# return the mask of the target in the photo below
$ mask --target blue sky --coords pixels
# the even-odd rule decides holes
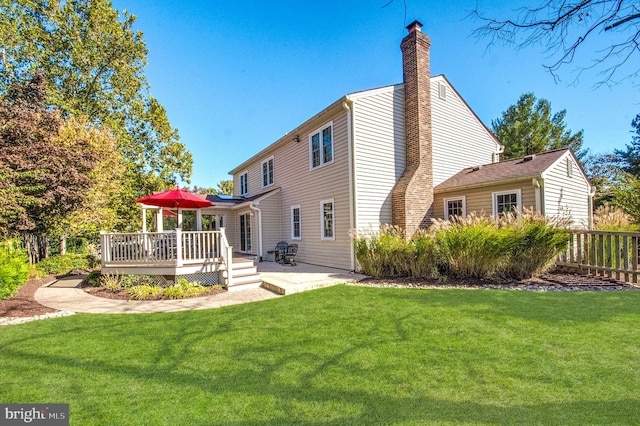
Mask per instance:
[[[445,1],[407,0],[406,19],[403,0],[396,0],[383,9],[388,0],[270,1],[214,1],[116,0],[113,7],[120,10],[126,9],[137,17],[136,29],[142,31],[149,51],[146,74],[151,86],[151,92],[166,108],[169,119],[194,159],[191,185],[214,187],[233,168],[347,93],[398,83],[402,81],[400,42],[406,33],[405,26],[416,19],[423,23],[423,31],[431,37],[431,70],[433,75],[444,74],[487,126],[527,91],[549,100],[554,113],[566,108],[568,128],[574,132],[584,130],[585,146],[595,153],[621,149],[631,141],[631,121],[640,111],[637,82],[629,80],[611,87],[594,88],[600,77],[594,72],[583,74],[575,85],[572,64],[561,70],[559,84],[541,65],[550,61],[541,47],[533,47],[519,50],[499,45],[486,49],[490,40],[477,40],[471,33],[481,24],[468,16],[476,4],[483,13],[494,16],[509,14],[515,6],[510,1]],[[591,52],[597,46],[586,46],[585,57]]]

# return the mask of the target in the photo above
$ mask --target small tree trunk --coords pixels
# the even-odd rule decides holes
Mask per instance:
[[[66,240],[67,236],[64,234],[60,236],[59,253],[61,255],[65,255],[66,253]]]

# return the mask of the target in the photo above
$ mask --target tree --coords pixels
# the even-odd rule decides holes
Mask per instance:
[[[191,191],[198,194],[220,194],[233,195],[233,180],[222,180],[217,184],[217,188],[211,188],[194,186]]]
[[[124,168],[112,134],[105,129],[101,130],[91,126],[86,117],[71,117],[63,124],[56,139],[56,143],[68,146],[74,146],[78,140],[84,141],[84,149],[97,157],[96,165],[86,174],[91,184],[84,197],[81,206],[51,226],[49,235],[60,237],[60,250],[63,255],[66,246],[65,241],[67,236],[88,236],[97,235],[100,230],[110,230],[116,228],[118,223],[117,208],[122,197],[122,190],[120,178]]]
[[[617,181],[613,189],[614,195],[612,202],[613,205],[622,209],[622,210],[633,218],[635,224],[640,224],[640,197],[637,195],[640,194],[640,178],[637,177],[629,173],[623,173]]]
[[[620,167],[625,171],[639,178],[640,178],[640,113],[632,121],[632,130],[635,134],[633,135],[631,144],[626,144],[626,150],[615,150],[615,154],[620,157]]]
[[[120,177],[124,189],[118,213],[124,221],[120,224],[125,226],[139,216],[134,200],[139,197],[176,184],[178,180],[188,181],[191,172],[192,158],[179,141],[177,130],[170,125],[165,109],[151,94],[144,73],[147,51],[141,32],[132,30],[136,17],[125,11],[121,14],[113,8],[109,0],[42,0],[30,1],[0,2],[0,41],[4,57],[0,64],[0,93],[13,83],[24,81],[26,75],[40,69],[44,72],[48,82],[49,103],[57,106],[63,118],[83,115],[95,126],[112,132],[126,169]]]
[[[219,194],[233,195],[233,181],[231,180],[221,180],[217,185]]]
[[[612,81],[621,73],[623,78],[637,76],[639,69],[631,58],[640,52],[638,48],[640,41],[640,10],[637,3],[620,0],[583,0],[575,2],[569,2],[562,0],[544,0],[539,6],[520,8],[514,18],[496,18],[486,17],[476,8],[473,13],[479,19],[486,23],[475,31],[476,36],[491,38],[491,43],[497,41],[518,47],[541,45],[552,58],[549,64],[543,65],[558,81],[558,70],[567,64],[581,60],[580,54],[594,55],[578,68],[583,69],[601,68],[602,83]]]
[[[497,119],[492,121],[492,130],[500,142],[505,147],[502,159],[509,159],[567,146],[571,147],[580,161],[588,152],[582,149],[583,139],[583,130],[573,134],[567,129],[564,121],[566,114],[566,110],[562,110],[552,116],[550,103],[545,99],[537,100],[533,93],[525,93],[519,99],[516,105],[511,106]]]
[[[616,183],[620,177],[622,172],[620,165],[619,157],[613,153],[604,153],[602,154],[589,154],[584,158],[583,167],[588,178],[591,183],[596,190],[594,201],[594,207],[596,208],[612,202],[615,195],[615,191]]]
[[[2,167],[2,178],[0,182],[0,191],[4,196],[0,204],[0,230],[9,236],[20,234],[27,247],[31,262],[35,262],[48,255],[48,234],[58,222],[80,208],[85,197],[91,187],[90,173],[100,159],[100,155],[89,147],[85,139],[75,138],[58,140],[58,135],[63,122],[58,112],[45,103],[45,80],[43,74],[37,74],[26,84],[13,84],[5,95],[0,98],[0,163]]]

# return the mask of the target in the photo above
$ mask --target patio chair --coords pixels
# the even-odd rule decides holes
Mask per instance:
[[[282,259],[282,263],[283,265],[287,264],[292,266],[296,266],[295,257],[297,253],[298,249],[298,245],[296,244],[289,244],[287,247]]]
[[[281,241],[276,245],[275,252],[275,256],[274,258],[275,262],[282,263],[283,261],[284,256],[287,250],[288,244],[286,241]]]

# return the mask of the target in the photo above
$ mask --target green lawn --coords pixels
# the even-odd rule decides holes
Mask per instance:
[[[308,424],[597,424],[640,424],[640,292],[589,293],[447,290],[405,290],[339,286],[262,302],[213,310],[160,314],[120,315],[78,315],[0,328],[0,403],[69,403],[71,424],[111,425]]]

